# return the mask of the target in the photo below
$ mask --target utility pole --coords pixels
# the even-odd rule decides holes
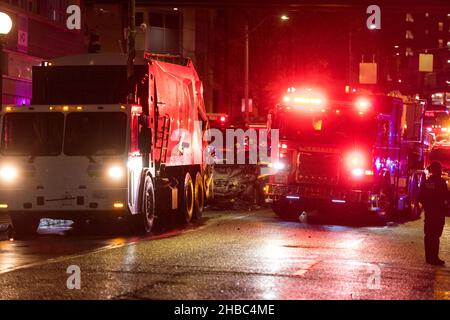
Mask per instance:
[[[247,124],[250,122],[249,101],[249,29],[248,20],[246,17],[245,28],[245,49],[244,70],[244,94],[245,116],[245,121]]]
[[[136,56],[135,40],[136,34],[136,27],[135,29],[136,21],[136,0],[128,0],[128,49],[127,72],[127,78],[129,86],[129,101],[134,103],[136,99],[135,99],[133,86],[134,68],[134,63]]]

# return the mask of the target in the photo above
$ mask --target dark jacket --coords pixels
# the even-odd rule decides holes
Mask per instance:
[[[439,176],[431,175],[423,184],[420,188],[419,199],[420,203],[423,205],[425,212],[425,222],[433,223],[444,224],[446,211],[448,210],[446,201],[450,199],[446,181]]]

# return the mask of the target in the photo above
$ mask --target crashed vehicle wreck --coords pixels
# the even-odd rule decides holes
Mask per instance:
[[[208,117],[212,129],[219,133],[223,138],[222,143],[217,144],[214,153],[214,199],[211,204],[211,208],[217,210],[247,210],[256,209],[264,205],[264,198],[263,187],[265,184],[265,177],[262,171],[264,165],[259,162],[259,157],[251,159],[250,145],[259,145],[251,140],[252,133],[256,140],[259,138],[258,130],[266,128],[265,124],[253,124],[246,126],[235,126],[228,123],[228,116],[225,114],[209,114]],[[249,129],[255,130],[251,133]]]

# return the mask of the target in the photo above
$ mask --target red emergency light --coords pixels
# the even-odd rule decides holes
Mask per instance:
[[[325,96],[321,93],[309,88],[301,90],[293,90],[291,87],[283,98],[283,102],[285,103],[287,109],[292,108],[302,109],[305,108],[311,111],[316,111],[318,110],[323,112],[326,101]]]
[[[367,176],[371,176],[375,173],[371,170],[367,169],[368,163],[366,158],[363,153],[355,151],[348,154],[346,160],[347,167],[350,171],[352,175],[352,176],[357,177]]]
[[[372,106],[372,104],[370,100],[366,98],[358,98],[360,99],[356,100],[355,105],[356,109],[361,113],[364,113],[369,111]]]

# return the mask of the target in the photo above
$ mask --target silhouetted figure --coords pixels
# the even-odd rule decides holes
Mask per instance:
[[[437,265],[442,265],[446,263],[439,258],[439,250],[440,238],[442,234],[445,222],[445,215],[447,208],[447,201],[449,198],[449,194],[445,180],[441,178],[442,172],[442,165],[438,162],[434,162],[427,168],[431,175],[420,188],[419,201],[423,205],[425,212],[424,237],[426,261],[428,264]]]

